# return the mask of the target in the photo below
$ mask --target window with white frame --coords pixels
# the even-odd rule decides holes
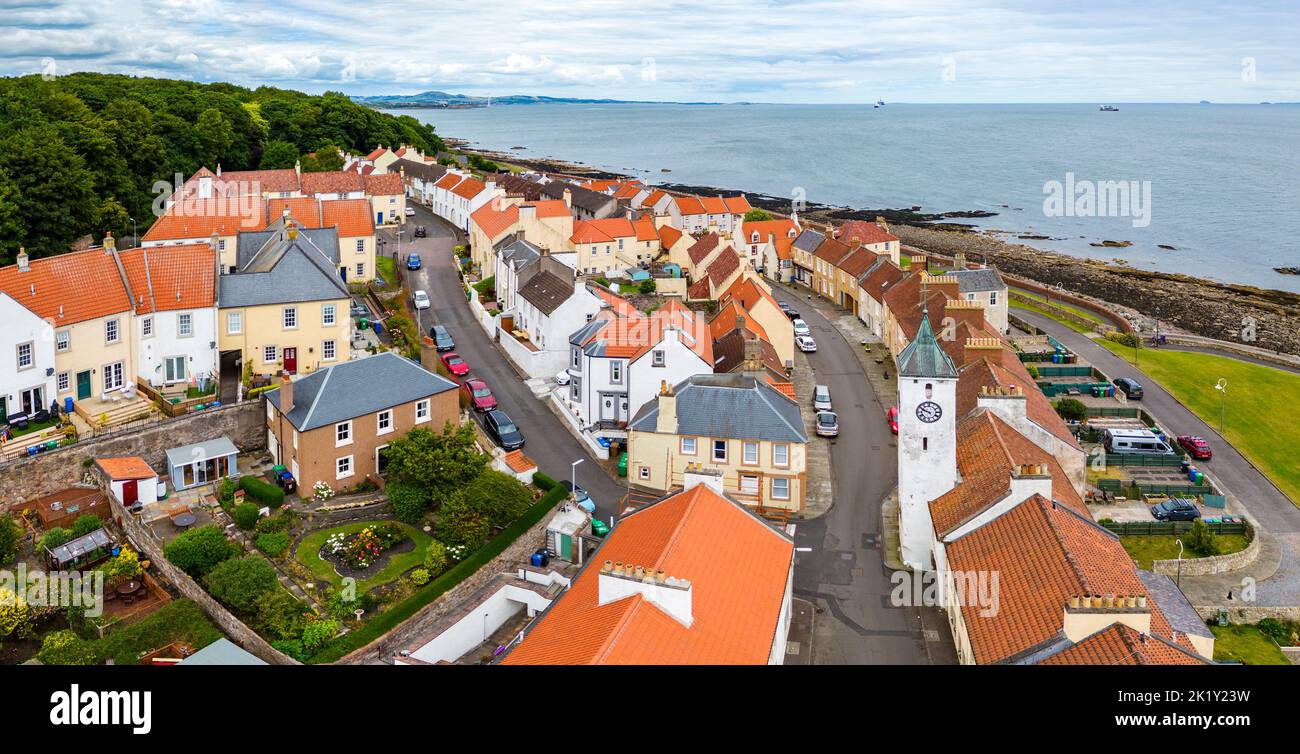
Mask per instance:
[[[773,445],[772,451],[773,455],[773,464],[777,466],[789,466],[789,445],[784,443],[778,443]]]
[[[337,463],[336,479],[342,479],[352,476],[354,472],[353,465],[353,456],[349,455],[337,459]]]
[[[680,437],[680,452],[684,455],[696,455],[697,451],[697,438],[693,437]]]
[[[416,405],[416,415],[415,422],[420,423],[428,421],[430,418],[430,399],[420,400]]]
[[[656,367],[663,367],[665,364],[665,352],[662,350],[655,350],[652,355],[652,365]]]
[[[322,326],[332,326],[336,324],[336,308],[334,304],[322,304]]]
[[[336,341],[331,339],[323,341],[322,346],[322,361],[332,361],[336,359]]]
[[[712,444],[712,460],[716,462],[727,462],[727,440],[714,440]]]
[[[392,410],[390,409],[378,412],[377,417],[377,434],[385,434],[393,431]]]
[[[285,307],[282,312],[282,321],[284,329],[296,329],[298,324],[296,307]]]
[[[743,451],[742,462],[751,465],[756,465],[759,461],[759,446],[757,442],[743,442]]]
[[[242,334],[242,312],[238,311],[227,312],[227,333],[231,335]]]
[[[70,373],[66,372],[57,375],[57,388],[58,392],[68,392],[70,389]]]
[[[351,444],[352,440],[352,421],[344,421],[336,424],[336,447]]]
[[[617,360],[610,362],[610,381],[614,384],[622,384],[622,363]]]
[[[178,315],[178,333],[179,337],[188,337],[193,335],[193,315],[189,313],[182,313]]]
[[[277,355],[277,346],[273,345],[267,345],[263,347],[263,363],[275,363]]]
[[[70,349],[70,333],[67,331],[63,331],[56,333],[56,352],[64,352]]]
[[[153,336],[153,317],[146,317],[141,320],[142,330],[142,337],[148,338]]]
[[[105,322],[105,339],[106,343],[110,344],[118,342],[120,338],[119,327],[119,322],[116,318]]]
[[[34,365],[34,346],[32,342],[18,344],[16,349],[17,353],[17,366],[18,370],[31,369]]]
[[[119,361],[105,366],[103,369],[103,386],[105,391],[120,389],[123,385],[124,381],[123,376],[123,363]]]
[[[356,253],[365,253],[365,243],[364,239],[356,239],[356,244],[355,249]]]
[[[790,479],[786,478],[772,477],[771,492],[773,499],[784,500],[790,499]]]

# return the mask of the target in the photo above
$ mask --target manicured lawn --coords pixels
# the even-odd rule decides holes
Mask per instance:
[[[388,284],[393,284],[400,280],[397,273],[396,262],[392,257],[384,256],[376,256],[376,266],[379,273]]]
[[[1290,663],[1275,643],[1253,626],[1247,625],[1232,625],[1223,627],[1210,626],[1215,638],[1214,661],[1230,660],[1240,661],[1248,665],[1290,665]]]
[[[30,423],[26,429],[21,430],[13,429],[12,434],[15,438],[38,432],[58,425],[60,420],[53,419],[45,422],[35,423]]]
[[[1013,299],[1009,302],[1011,309],[1022,309],[1035,312],[1047,317],[1073,330],[1082,334],[1087,334],[1093,332],[1092,328],[1085,327],[1072,321],[1066,320],[1060,317],[1049,309]]]
[[[297,547],[294,556],[297,561],[309,569],[318,578],[339,586],[342,578],[335,570],[332,563],[320,557],[319,551],[329,537],[336,533],[352,534],[370,525],[390,523],[402,528],[415,544],[414,548],[408,552],[391,554],[385,568],[373,576],[357,584],[359,594],[400,577],[404,572],[421,564],[426,550],[432,539],[429,535],[411,526],[400,522],[376,520],[356,522],[313,532],[304,537]]]
[[[1220,393],[1214,388],[1220,377],[1227,380],[1225,437],[1295,502],[1300,501],[1300,463],[1296,462],[1295,450],[1300,444],[1300,426],[1289,407],[1300,405],[1300,375],[1217,355],[1149,348],[1141,348],[1138,358],[1138,367],[1213,428],[1218,428],[1220,415]],[[1104,339],[1095,341],[1128,361],[1133,361],[1133,349]]]
[[[1172,535],[1122,535],[1120,539],[1126,551],[1138,564],[1139,569],[1150,570],[1153,560],[1176,559],[1180,550],[1176,540],[1180,538]],[[1221,534],[1216,536],[1220,549],[1220,554],[1229,554],[1241,551],[1249,544],[1244,535]],[[1184,559],[1198,557],[1186,548],[1183,554]],[[1184,545],[1187,537],[1183,535]]]

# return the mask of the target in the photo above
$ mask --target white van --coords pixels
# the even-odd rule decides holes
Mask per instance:
[[[1103,444],[1108,452],[1119,454],[1137,454],[1174,455],[1175,451],[1155,434],[1149,430],[1117,429],[1108,429],[1103,432]]]

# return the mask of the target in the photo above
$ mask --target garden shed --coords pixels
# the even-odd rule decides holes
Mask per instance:
[[[53,570],[67,570],[90,564],[108,555],[113,544],[110,534],[103,527],[88,534],[46,551],[46,558]]]
[[[112,495],[125,507],[129,508],[137,504],[145,504],[158,502],[158,476],[144,459],[137,456],[98,458],[95,464],[107,478]]]
[[[231,440],[224,435],[215,439],[166,450],[169,478],[174,489],[183,490],[218,481],[223,478],[237,474],[236,458],[239,451]]]

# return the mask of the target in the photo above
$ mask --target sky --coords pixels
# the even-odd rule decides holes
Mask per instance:
[[[0,0],[0,75],[97,71],[355,94],[410,94],[428,90],[491,96],[520,94],[636,100],[817,103],[906,102],[1221,102],[1300,101],[1300,2],[1280,2],[965,2],[958,0],[721,0],[678,2],[674,0],[474,0],[466,2],[171,0]]]

